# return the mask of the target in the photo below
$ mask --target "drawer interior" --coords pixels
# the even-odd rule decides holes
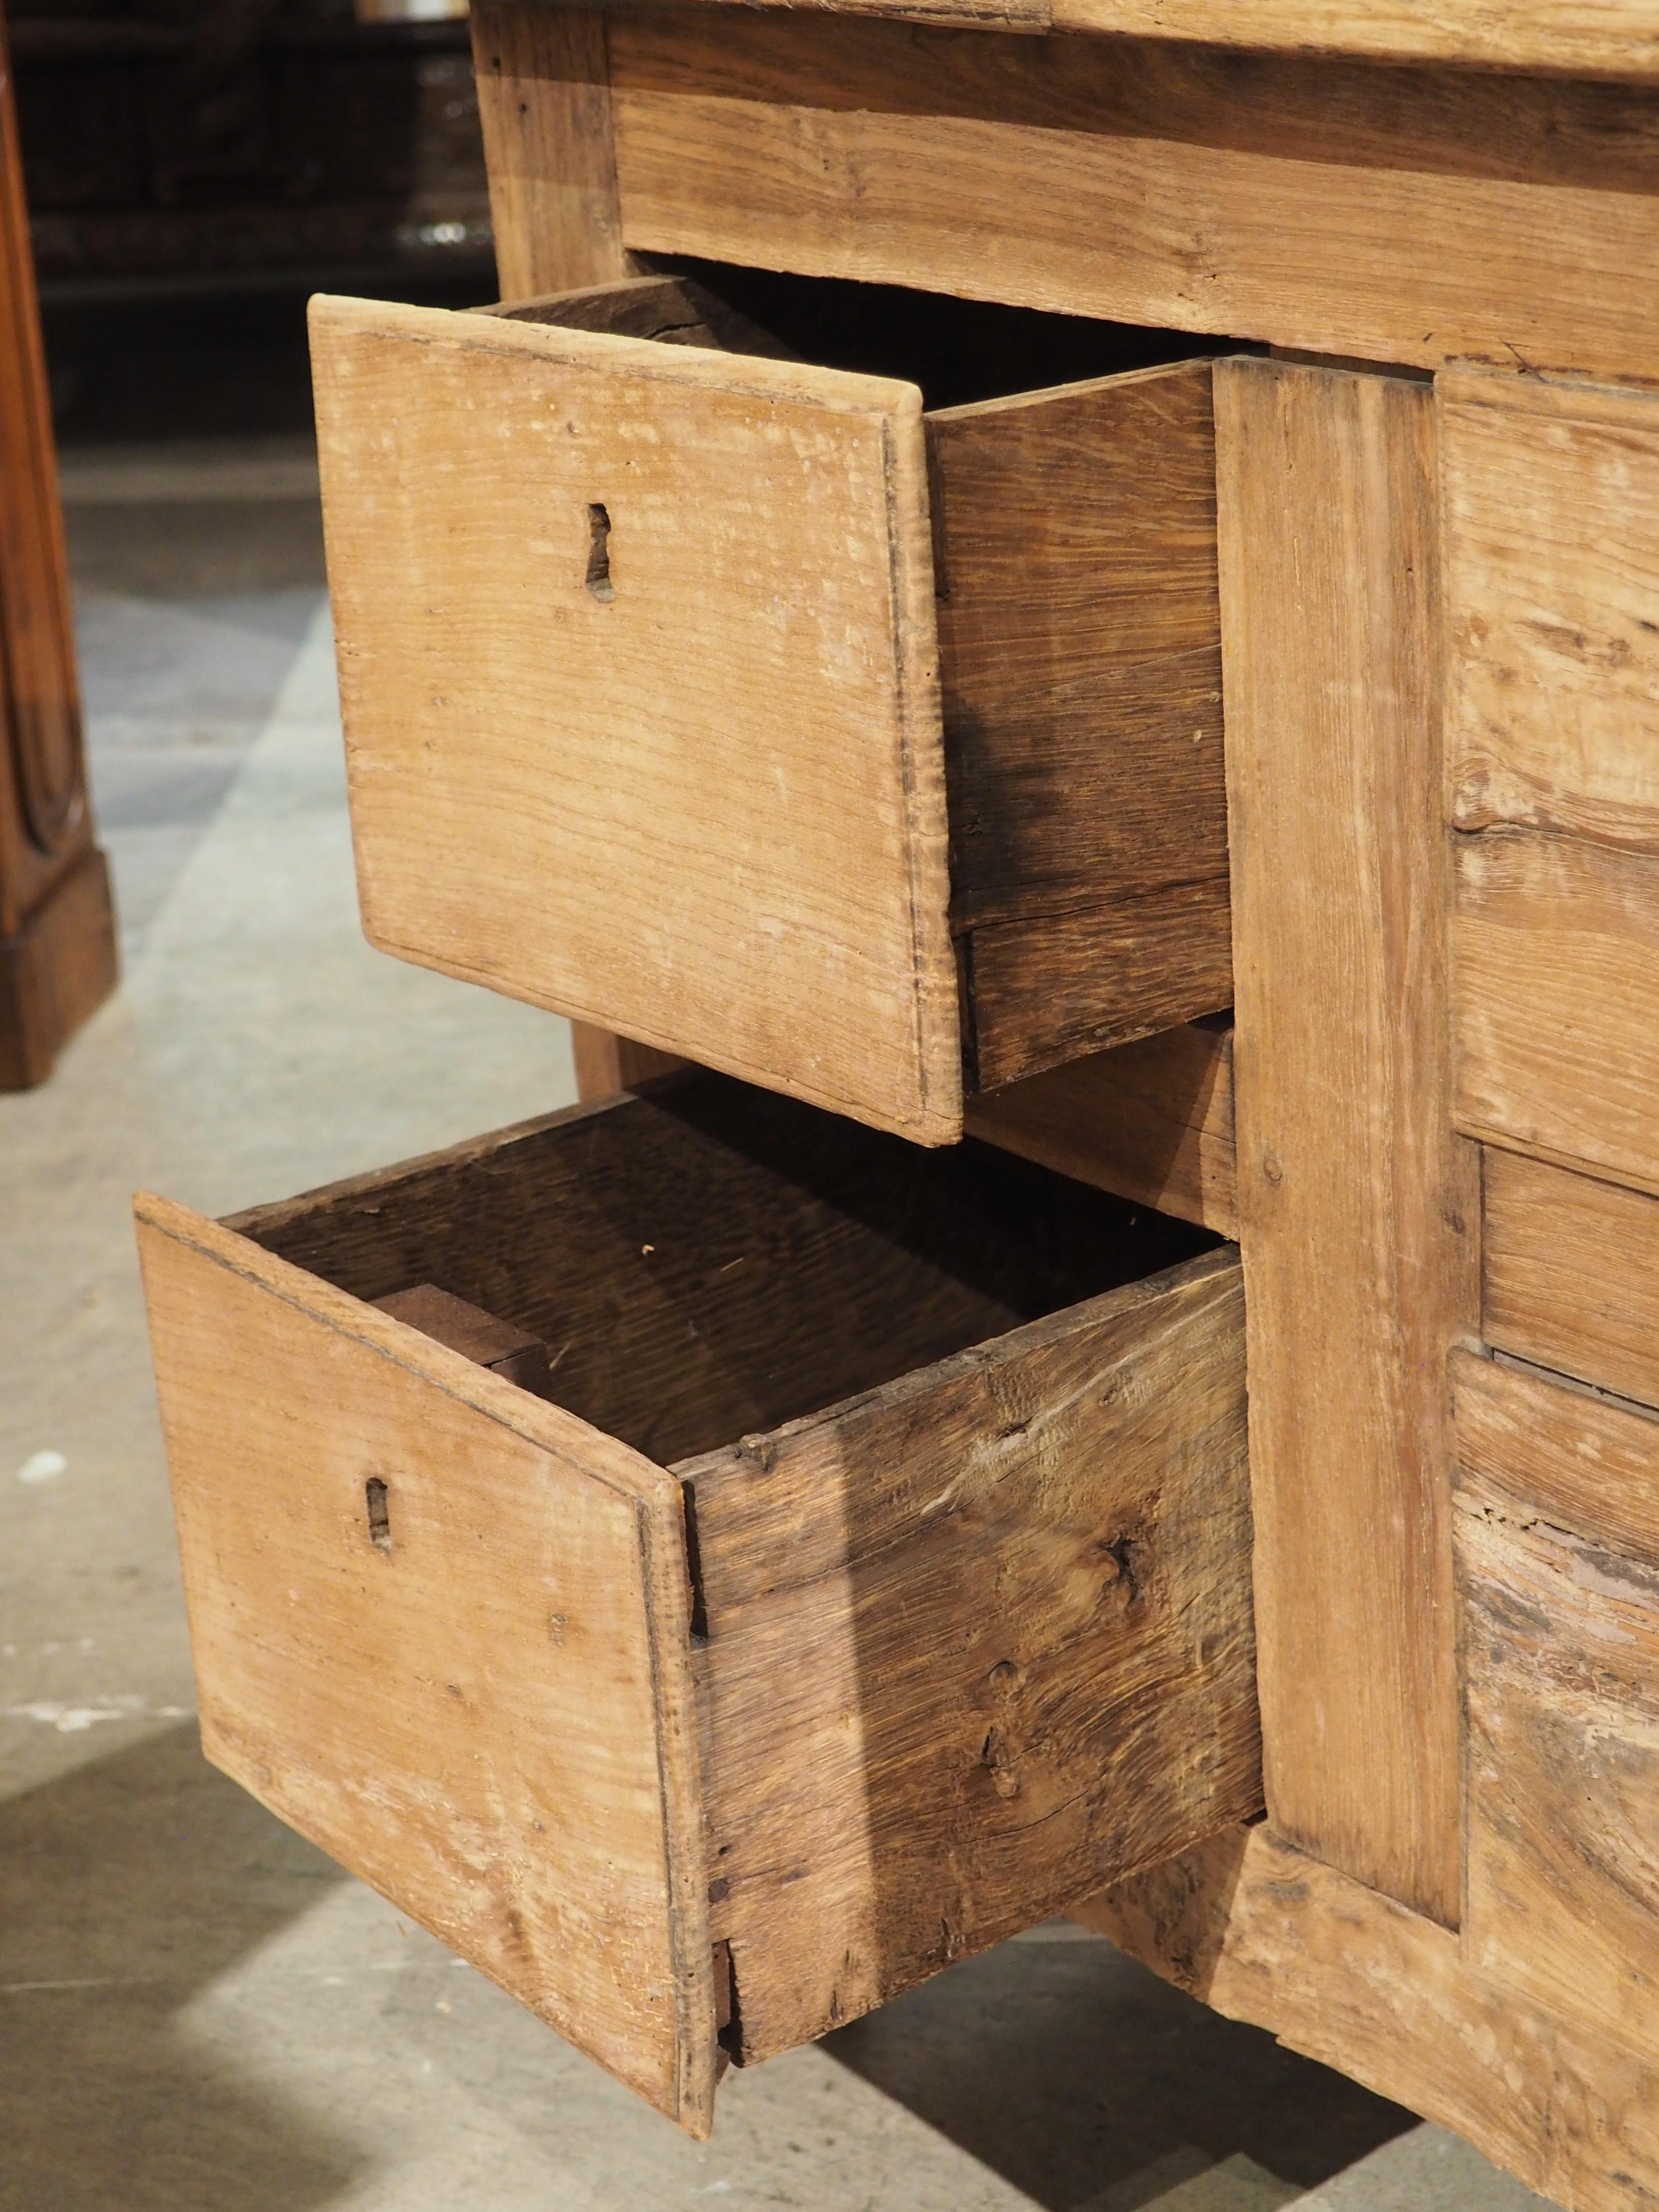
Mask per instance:
[[[1029,1322],[1197,1255],[1219,1241],[1208,1232],[1110,1197],[975,1140],[926,1151],[792,1100],[702,1074],[617,1109],[580,1115],[237,1217],[228,1227],[367,1303],[429,1283],[545,1343],[554,1401],[665,1465],[801,1418]]]

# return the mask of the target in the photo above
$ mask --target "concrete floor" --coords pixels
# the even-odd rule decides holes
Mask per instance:
[[[125,1205],[141,1183],[220,1212],[487,1129],[574,1095],[564,1024],[369,953],[356,933],[310,456],[301,439],[71,453],[66,468],[95,796],[123,915],[126,981],[43,1091],[0,1103],[0,2212],[672,2212],[705,2203],[864,2208],[864,2212],[1264,2212],[1294,2200],[1343,2212],[1517,2212],[1537,2201],[1448,2136],[1170,1992],[1099,1941],[1057,1925],[957,1968],[872,2019],[726,2085],[714,2142],[694,2147],[203,1764]]]

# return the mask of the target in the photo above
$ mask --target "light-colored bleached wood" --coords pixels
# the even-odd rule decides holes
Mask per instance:
[[[1659,2065],[1597,2027],[1572,2021],[1470,1970],[1455,1936],[1257,1827],[1231,1832],[1109,1893],[1080,1916],[1166,1977],[1225,2014],[1267,2028],[1282,2041],[1466,2136],[1493,2160],[1572,2212],[1639,2212],[1659,2191]]]
[[[713,1983],[688,1629],[689,1597],[680,1490],[672,1478],[626,1447],[235,1233],[161,1199],[139,1200],[140,1241],[207,1754],[268,1805],[694,2134],[708,2133],[715,2076]],[[382,1483],[386,1546],[376,1544],[367,1487]]]
[[[1256,58],[1247,74],[1173,40],[1006,38],[821,15],[696,7],[612,17],[610,59],[623,233],[630,246],[871,279],[1431,368],[1451,361],[1659,377],[1659,319],[1648,289],[1629,279],[1659,254],[1659,116],[1646,89],[1424,70],[1391,76],[1384,101],[1372,66],[1290,55]]]
[[[1439,380],[1449,660],[1448,677],[1449,818],[1463,830],[1507,823],[1595,837],[1622,848],[1659,849],[1659,395],[1509,376],[1455,374]]]
[[[1187,1024],[1076,1062],[967,1102],[968,1133],[1078,1179],[1232,1237],[1237,1234],[1232,1087],[1231,1028]]]
[[[312,308],[324,495],[364,927],[384,948],[934,1143],[960,1131],[961,1071],[956,969],[948,934],[945,809],[922,422],[915,386],[796,365],[501,319],[325,300]],[[595,530],[604,531],[606,574],[591,586]]]
[[[1447,1435],[1442,1376],[1447,1346],[1477,1323],[1479,1194],[1474,1153],[1450,1133],[1439,755],[1433,404],[1429,387],[1397,378],[1234,360],[1217,368],[1218,470],[1236,977],[1235,1076],[1240,1228],[1248,1295],[1252,1480],[1257,1531],[1256,1601],[1268,1808],[1279,1830],[1334,1865],[1449,1924],[1456,1921],[1459,1802]]]
[[[472,0],[471,16],[475,69],[488,173],[498,283],[505,298],[524,298],[621,278],[630,268],[620,231],[604,15],[593,9],[532,4],[532,0]]]
[[[1489,1342],[1509,1352],[1628,1397],[1659,1406],[1659,1198],[1488,1146],[1483,1152],[1482,1333]]]
[[[760,2060],[864,2013],[920,1979],[1091,1893],[1097,1867],[1146,1865],[1259,1806],[1261,1781],[1250,1605],[1242,1287],[1236,1254],[1221,1252],[1024,1328],[821,1416],[681,1467],[694,1492],[708,1641],[700,1658],[715,1938],[730,1940],[744,2057]]]
[[[1454,922],[1457,1121],[1466,1132],[1652,1191],[1659,1186],[1659,853],[1625,852],[1591,842],[1522,830],[1498,830],[1453,838],[1455,872]]]
[[[1468,1862],[1464,1953],[1471,1966],[1565,2019],[1604,2032],[1659,2059],[1659,1550],[1614,1550],[1586,1531],[1559,1486],[1547,1513],[1526,1492],[1466,1480],[1458,1495],[1457,1547],[1468,1725]],[[1597,1407],[1580,1441],[1593,1451],[1600,1429],[1623,1429],[1621,1457],[1642,1462],[1644,1489],[1659,1484],[1659,1422],[1648,1415]],[[1563,1391],[1558,1427],[1589,1402]],[[1530,1451],[1505,1470],[1512,1483],[1525,1483]],[[1568,1504],[1565,1527],[1553,1518]]]

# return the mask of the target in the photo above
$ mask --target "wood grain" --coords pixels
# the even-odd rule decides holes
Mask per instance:
[[[976,1081],[987,1091],[1069,1058],[1225,1006],[1231,998],[1211,363],[1200,361],[931,413],[927,421],[951,839],[951,925],[965,940]]]
[[[693,1490],[708,1640],[700,1656],[715,1935],[731,1942],[742,2057],[754,2061],[813,2037],[1091,1892],[1103,1870],[1145,1865],[1259,1805],[1261,1785],[1249,1595],[1249,1516],[1244,1435],[1243,1300],[1236,1255],[1218,1253],[985,1345],[823,1416],[678,1468]]]
[[[1448,1344],[1477,1326],[1479,1192],[1473,1155],[1451,1138],[1437,741],[1436,528],[1432,393],[1417,382],[1272,362],[1231,361],[1217,366],[1218,459],[1237,1030],[1235,1042],[1239,1218],[1249,1300],[1251,1458],[1257,1533],[1256,1597],[1268,1809],[1281,1832],[1331,1863],[1449,1924],[1456,1921],[1459,1802],[1443,1361]]]
[[[1461,2134],[1527,2185],[1574,2212],[1637,2212],[1659,2191],[1659,2067],[1603,2030],[1560,2015],[1469,1969],[1454,1935],[1256,1826],[1229,1832],[1106,1894],[1080,1916],[1168,1978],[1228,2015],[1266,2027],[1281,2041]]]
[[[1652,2057],[1659,2057],[1659,1551],[1640,1557],[1609,1549],[1504,1490],[1468,1485],[1458,1493],[1457,1540],[1468,1731],[1468,1827],[1465,1952],[1473,1967],[1562,2016],[1607,2032]],[[1644,1486],[1651,1492],[1659,1476],[1659,1425],[1651,1418],[1601,1408],[1601,1421],[1629,1428],[1626,1455],[1644,1457]]]
[[[475,67],[500,288],[505,299],[522,299],[625,276],[630,266],[620,233],[604,17],[593,9],[526,4],[526,0],[473,0],[471,10]]]
[[[1431,9],[1401,0],[1255,0],[1244,7],[1234,0],[751,0],[751,4],[822,6],[837,14],[875,14],[921,22],[937,21],[1018,31],[1040,28],[1195,41],[1210,46],[1424,60],[1492,68],[1646,78],[1659,75],[1659,35],[1638,0],[1580,0],[1566,8],[1552,0],[1446,0]]]
[[[321,300],[312,307],[325,520],[364,928],[383,948],[937,1144],[959,1134],[962,1081],[956,964],[947,931],[947,841],[923,435],[915,386],[796,365],[479,316]],[[604,532],[603,587],[591,580],[596,528]]]
[[[969,1133],[1074,1178],[1236,1238],[1237,1233],[1231,1025],[1186,1025],[1079,1060],[968,1103]]]
[[[578,1098],[585,1102],[598,1100],[683,1073],[690,1064],[678,1057],[653,1050],[590,1023],[572,1023],[572,1041]]]
[[[1022,39],[820,15],[691,9],[614,17],[611,48],[617,170],[624,233],[630,246],[880,281],[1432,368],[1452,360],[1659,378],[1659,313],[1627,271],[1651,263],[1659,238],[1659,113],[1647,88],[1232,52],[1162,39]]]
[[[1659,854],[1621,852],[1586,842],[1517,829],[1453,838],[1455,869],[1454,921],[1457,1122],[1466,1132],[1651,1190],[1659,1190],[1659,1126],[1652,1107],[1659,1081]]]
[[[182,1207],[141,1198],[140,1242],[208,1755],[276,1812],[694,2134],[708,2133],[714,2086],[714,1996],[689,1650],[689,1592],[679,1487],[661,1469],[450,1350]],[[376,1545],[364,1501],[369,1481],[383,1483],[387,1542]]]
[[[773,1095],[705,1075],[648,1097],[570,1111],[437,1155],[235,1217],[231,1227],[364,1301],[430,1282],[547,1344],[561,1404],[665,1464],[813,1413],[992,1336],[1194,1256],[1209,1240],[1186,1224],[1148,1214],[974,1142],[927,1152]]]
[[[1504,1351],[1628,1397],[1659,1406],[1659,1199],[1490,1146],[1483,1152],[1482,1333],[1488,1341]]]
[[[1635,849],[1659,850],[1659,397],[1545,383],[1532,378],[1460,374],[1439,380],[1449,634],[1448,769],[1449,818],[1463,830],[1509,823],[1586,836]]]
[[[1594,1544],[1638,1559],[1659,1559],[1659,1487],[1653,1480],[1659,1432],[1654,1416],[1509,1358],[1484,1357],[1459,1347],[1450,1359],[1458,1465],[1464,1485],[1482,1495],[1501,1493],[1526,1501],[1543,1519]]]

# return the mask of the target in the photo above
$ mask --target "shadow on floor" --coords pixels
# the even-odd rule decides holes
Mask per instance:
[[[1264,2032],[1226,2020],[1166,1984],[1103,1940],[1069,1940],[1057,1931],[1055,1940],[1018,1941],[958,1966],[879,2011],[828,2037],[823,2046],[836,2059],[1053,2212],[1077,2212],[1083,2205],[1131,2212],[1207,2168],[1241,2155],[1294,2191],[1310,2190],[1418,2123],[1415,2116],[1326,2068],[1282,2049]]]
[[[202,1759],[194,1724],[176,1728],[0,1806],[0,2212],[307,2212],[337,2198],[362,2170],[363,2156],[306,2113],[285,2111],[220,2053],[193,2044],[178,2015],[197,1993],[310,1906],[343,1875]]]

